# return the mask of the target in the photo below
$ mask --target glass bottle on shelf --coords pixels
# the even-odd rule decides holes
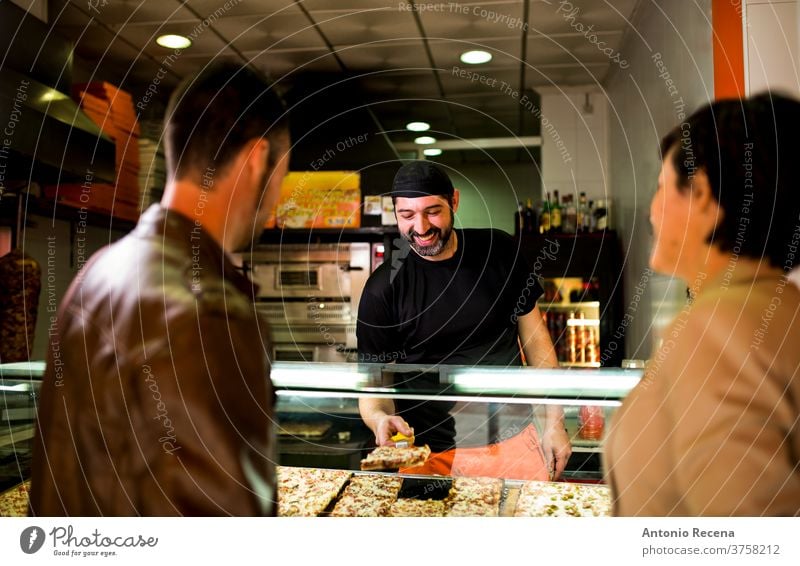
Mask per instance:
[[[596,220],[596,225],[595,227],[596,231],[605,231],[608,227],[608,211],[606,202],[603,198],[597,201],[596,208],[594,212],[594,216]]]
[[[573,234],[577,233],[577,210],[574,203],[573,195],[564,195],[564,200],[562,224],[562,230],[564,233]]]
[[[524,231],[527,233],[535,233],[537,230],[537,226],[536,213],[532,205],[532,201],[529,197],[527,200],[527,205],[524,211]]]
[[[542,205],[542,211],[540,216],[539,231],[540,234],[548,234],[551,230],[551,221],[550,198],[550,194],[548,191],[546,194],[546,198]]]
[[[550,210],[550,220],[551,232],[557,233],[561,232],[562,224],[562,212],[559,200],[559,194],[557,189],[553,193],[553,201]]]
[[[597,363],[600,361],[599,356],[599,328],[593,326],[589,328],[589,339],[586,345],[586,361],[590,363]]]
[[[567,322],[567,357],[566,361],[570,363],[575,363],[578,359],[578,355],[579,343],[577,333],[578,335],[578,329],[575,323],[576,319],[575,315],[575,311],[569,311],[569,318]]]
[[[589,215],[590,213],[585,192],[580,192],[577,210],[577,218],[576,223],[578,232],[589,232]]]
[[[577,341],[577,352],[576,361],[584,364],[587,362],[586,355],[586,346],[589,340],[588,331],[589,328],[586,324],[584,311],[580,311],[578,316]]]
[[[525,220],[522,201],[518,202],[517,210],[514,216],[514,235],[518,237],[525,229]]]

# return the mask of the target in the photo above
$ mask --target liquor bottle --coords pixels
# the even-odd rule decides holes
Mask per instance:
[[[563,217],[562,222],[562,232],[570,234],[575,234],[577,231],[577,210],[574,203],[572,195],[565,195],[564,198]]]
[[[596,363],[600,361],[599,356],[599,342],[598,338],[599,328],[593,326],[589,328],[589,340],[586,346],[586,362]]]
[[[517,210],[514,216],[514,236],[519,237],[522,232],[526,231],[525,220],[523,209],[523,205],[521,201],[518,203]]]
[[[596,231],[605,231],[608,227],[608,211],[606,201],[602,199],[597,201],[597,205],[595,209],[593,214],[597,223],[595,227]]]
[[[588,232],[589,224],[589,219],[588,217],[589,213],[586,195],[586,192],[580,192],[577,213],[577,231],[583,233]]]
[[[578,351],[579,347],[579,343],[577,334],[578,330],[575,324],[575,311],[569,311],[569,318],[567,322],[567,343],[568,347],[567,354],[567,361],[570,363],[574,363],[579,360],[579,356]]]
[[[553,204],[552,202],[550,213],[550,219],[551,231],[555,233],[561,232],[562,225],[562,221],[561,208],[559,201],[559,195],[556,189],[554,192]]]
[[[547,192],[545,201],[543,202],[541,216],[540,214],[539,231],[542,235],[551,232],[551,219],[550,198],[550,194],[551,193]]]
[[[589,328],[585,322],[585,314],[582,310],[579,314],[579,319],[577,333],[577,361],[581,363],[586,363],[586,346],[590,339]]]
[[[595,208],[594,201],[590,199],[588,207],[588,217],[589,227],[587,231],[592,232],[596,231],[596,227]]]
[[[537,230],[537,224],[536,213],[532,205],[532,201],[529,197],[527,200],[527,205],[524,211],[524,231],[527,233],[535,233]]]

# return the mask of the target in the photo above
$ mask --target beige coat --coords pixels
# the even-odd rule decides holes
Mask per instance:
[[[727,272],[714,281],[705,281],[695,302],[683,310],[664,334],[662,346],[650,362],[642,381],[629,395],[613,419],[606,445],[605,464],[617,515],[729,516],[800,515],[800,291],[791,283],[776,276],[758,276],[739,267],[734,278]]]

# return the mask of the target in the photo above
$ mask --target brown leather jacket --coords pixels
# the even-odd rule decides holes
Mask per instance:
[[[32,474],[31,513],[35,515],[269,515],[275,512],[273,405],[274,395],[269,377],[268,335],[251,302],[253,287],[248,278],[237,272],[218,244],[193,221],[155,205],[145,212],[133,232],[95,255],[71,285],[51,325],[47,367],[42,388]]]

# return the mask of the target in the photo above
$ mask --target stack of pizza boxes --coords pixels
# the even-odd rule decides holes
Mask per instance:
[[[88,198],[85,184],[63,184],[58,187],[58,200],[65,204],[85,207],[90,210],[113,215],[119,218],[134,220],[138,219],[140,202],[139,171],[140,167],[139,146],[140,129],[134,109],[133,101],[130,94],[106,82],[93,82],[88,84],[74,85],[73,90],[73,97],[78,101],[83,112],[99,126],[105,135],[112,139],[115,145],[115,161],[116,179],[113,185],[97,182],[92,182]]]

